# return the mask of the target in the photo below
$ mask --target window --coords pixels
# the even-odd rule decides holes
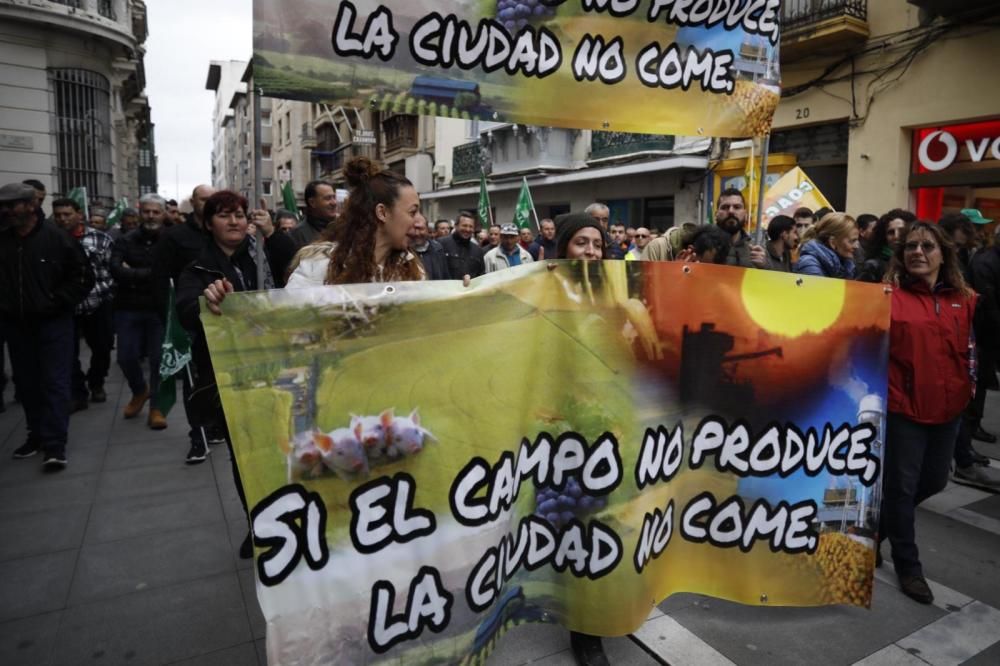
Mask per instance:
[[[283,126],[283,121],[280,117],[277,124],[278,138],[279,142],[280,141],[283,134],[282,130]]]
[[[261,122],[263,127],[271,127],[272,125],[271,114],[271,110],[261,110]]]
[[[103,75],[88,70],[67,68],[49,70],[56,106],[56,132],[59,192],[68,192],[76,187],[87,187],[89,198],[113,201],[113,191],[110,101],[110,83]]]
[[[272,160],[272,148],[270,144],[261,146],[262,156],[262,160]]]
[[[112,0],[98,0],[98,12],[101,16],[112,20],[116,20],[116,16],[112,4]]]
[[[291,127],[291,123],[290,112],[287,112],[285,119],[284,129],[285,131],[284,136],[284,140],[285,144],[291,144],[291,133],[290,131]]]
[[[272,180],[263,180],[262,182],[263,196],[272,196]]]
[[[152,166],[152,158],[150,149],[144,149],[139,150],[139,166],[143,168],[148,168]]]

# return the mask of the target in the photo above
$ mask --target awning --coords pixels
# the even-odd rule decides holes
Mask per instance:
[[[707,156],[683,155],[664,159],[611,166],[583,169],[576,171],[551,175],[528,177],[528,186],[534,188],[559,184],[627,176],[662,171],[670,171],[680,169],[705,170],[709,167]],[[422,200],[430,200],[473,195],[479,196],[479,183],[474,183],[468,186],[419,193]],[[520,178],[506,181],[487,184],[490,193],[511,190],[518,190],[521,186]]]

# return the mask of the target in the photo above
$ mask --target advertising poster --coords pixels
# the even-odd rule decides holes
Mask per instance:
[[[638,629],[655,605],[673,593],[694,592],[753,605],[870,605],[879,504],[890,298],[881,285],[700,264],[610,261],[535,263],[478,278],[467,288],[456,282],[377,284],[233,294],[224,302],[223,315],[202,317],[253,521],[258,596],[266,620],[269,663],[481,663],[503,636],[525,622],[547,622],[599,636],[623,635]]]
[[[375,111],[523,123],[557,127],[697,136],[758,137],[768,131],[780,97],[778,0],[677,2],[668,0],[337,0],[254,0],[254,79],[265,95]]]

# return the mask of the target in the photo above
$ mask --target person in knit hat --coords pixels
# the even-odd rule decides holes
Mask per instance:
[[[603,258],[605,251],[603,230],[597,221],[587,213],[567,213],[556,218],[556,259],[576,259],[599,260]]]

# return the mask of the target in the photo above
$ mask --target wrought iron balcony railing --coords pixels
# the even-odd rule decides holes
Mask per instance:
[[[851,17],[867,22],[867,0],[785,0],[782,4],[782,29],[786,32],[829,19],[843,17]]]

